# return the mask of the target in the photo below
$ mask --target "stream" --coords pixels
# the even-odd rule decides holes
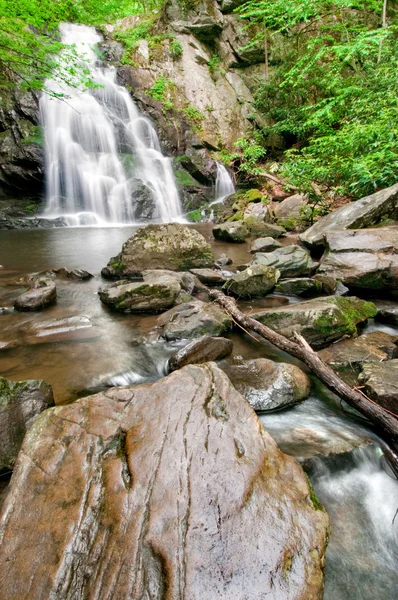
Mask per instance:
[[[73,228],[44,230],[2,231],[0,237],[0,374],[13,380],[42,378],[53,386],[56,404],[66,404],[86,395],[113,385],[125,385],[157,380],[165,375],[167,359],[175,352],[178,345],[157,340],[154,330],[158,316],[117,314],[108,310],[99,300],[96,290],[105,283],[98,274],[112,256],[116,255],[137,227]],[[390,600],[395,597],[398,587],[397,561],[398,557],[398,485],[384,461],[380,442],[364,421],[347,408],[343,408],[338,399],[318,382],[314,381],[313,392],[309,399],[286,410],[260,416],[262,423],[284,451],[298,458],[303,462],[318,496],[331,517],[331,535],[327,552],[325,600],[341,600],[349,596],[351,600]],[[57,281],[58,303],[40,313],[17,313],[11,310],[14,299],[27,287],[10,283],[29,273],[58,267],[83,268],[96,276],[88,281]],[[245,359],[263,357],[279,361],[297,362],[264,341],[257,341],[242,332],[234,331],[229,335],[234,342],[234,355]],[[50,342],[32,333],[32,325],[52,319],[63,319],[76,316],[89,318],[90,325],[77,331],[69,337],[52,337]],[[235,266],[249,260],[246,244],[227,245],[213,240],[210,223],[195,226],[213,245],[216,258],[226,252],[233,260]],[[242,303],[242,307],[274,306],[298,300],[272,294],[253,303]],[[369,322],[369,330],[380,328],[374,322]]]

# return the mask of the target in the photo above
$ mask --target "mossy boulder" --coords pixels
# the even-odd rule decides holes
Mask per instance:
[[[256,265],[247,268],[247,269],[238,273],[232,277],[222,286],[226,293],[242,298],[262,297],[271,291],[274,288],[279,277],[279,272],[275,268],[262,265]]]
[[[264,222],[262,219],[250,216],[242,220],[245,226],[249,233],[249,237],[266,237],[279,238],[283,236],[287,231],[281,226],[270,223]]]
[[[211,267],[215,261],[211,246],[199,232],[182,224],[172,223],[159,225],[149,225],[140,229],[123,245],[121,253],[110,260],[107,266],[102,271],[103,276],[109,278],[124,278],[135,277],[148,269],[165,269],[175,271],[184,271],[194,268],[200,268]]]
[[[281,277],[286,278],[311,275],[319,265],[311,259],[309,252],[297,245],[292,245],[279,248],[273,252],[263,253],[256,253],[252,261],[251,265],[260,264],[274,267],[280,271]]]
[[[158,324],[161,331],[161,336],[168,340],[191,339],[205,335],[218,336],[228,332],[232,326],[232,318],[223,310],[214,303],[207,303],[197,300],[196,301],[182,304],[171,309],[159,317]]]
[[[42,380],[31,380],[14,382],[1,377],[0,380],[0,471],[13,468],[15,462],[24,438],[30,420],[34,418],[44,410],[54,405],[53,394],[51,386]]]
[[[321,348],[346,336],[351,336],[357,334],[357,326],[376,315],[377,309],[373,303],[354,297],[331,296],[267,310],[256,313],[251,316],[288,338],[294,340],[296,334],[300,334],[315,348]]]
[[[246,238],[250,235],[247,228],[243,222],[244,221],[236,221],[234,222],[229,222],[217,225],[213,229],[213,235],[216,240],[227,242],[236,243],[241,243],[245,242]]]
[[[156,312],[165,310],[173,306],[181,290],[180,284],[173,279],[165,280],[163,277],[160,281],[146,282],[133,282],[124,280],[116,282],[105,288],[99,290],[99,296],[102,302],[117,311],[126,313],[137,312]]]
[[[323,287],[321,282],[311,278],[301,277],[300,278],[284,279],[279,281],[275,289],[275,291],[282,294],[306,297],[315,297],[323,294]]]

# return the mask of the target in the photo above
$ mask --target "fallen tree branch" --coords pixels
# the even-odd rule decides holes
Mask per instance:
[[[284,182],[278,178],[264,171],[258,172],[258,176],[267,178],[275,182],[276,183],[294,190],[298,190],[299,188],[291,184]]]
[[[398,419],[393,416],[379,405],[371,403],[366,397],[346,384],[319,356],[311,347],[302,336],[296,335],[297,342],[288,339],[265,325],[241,312],[237,307],[235,300],[224,295],[221,291],[214,289],[209,291],[210,297],[221,305],[243,329],[254,331],[263,338],[269,341],[278,348],[299,359],[306,364],[317,377],[332,391],[367,418],[375,427],[387,443],[391,444],[394,449],[398,449]],[[398,458],[395,452],[392,453],[395,468],[398,470]]]

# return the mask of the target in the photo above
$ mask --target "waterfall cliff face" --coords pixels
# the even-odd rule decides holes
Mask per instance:
[[[170,159],[162,155],[157,135],[149,120],[140,114],[127,90],[116,83],[116,71],[112,68],[101,68],[96,50],[101,37],[93,28],[72,24],[63,24],[60,29],[63,43],[73,45],[92,81],[97,85],[83,91],[77,82],[60,83],[50,80],[46,82],[46,87],[56,94],[63,95],[59,99],[46,94],[42,95],[40,103],[41,119],[44,127],[46,162],[46,217],[65,216],[71,225],[122,224],[133,223],[143,217],[165,222],[182,220],[180,203]],[[60,56],[60,61],[68,61],[68,56],[66,52]]]

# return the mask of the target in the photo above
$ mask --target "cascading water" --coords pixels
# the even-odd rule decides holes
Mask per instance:
[[[215,200],[209,205],[211,206],[220,203],[227,197],[235,192],[235,188],[231,177],[224,165],[217,163],[217,173],[215,189]]]
[[[90,71],[90,77],[98,86],[82,91],[78,83],[69,85],[53,80],[46,81],[46,88],[64,97],[59,99],[43,93],[40,102],[41,117],[44,129],[46,151],[46,204],[45,217],[65,216],[70,225],[113,224],[135,223],[139,218],[150,218],[164,222],[182,221],[181,209],[170,158],[162,155],[157,135],[149,120],[140,114],[127,90],[116,83],[116,70],[112,68],[100,68],[95,48],[102,38],[93,28],[72,24],[61,24],[60,29],[63,43],[74,48],[81,60],[82,66]],[[60,61],[67,61],[67,53],[61,54]]]

